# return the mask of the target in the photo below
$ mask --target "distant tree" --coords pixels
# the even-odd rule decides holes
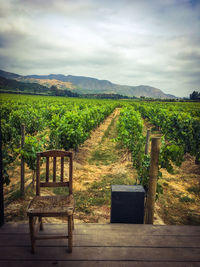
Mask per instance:
[[[190,99],[192,100],[196,100],[200,101],[200,92],[195,91],[194,90],[192,94],[190,94]]]
[[[52,95],[57,96],[58,94],[58,88],[54,85],[53,84],[50,88],[50,90]]]

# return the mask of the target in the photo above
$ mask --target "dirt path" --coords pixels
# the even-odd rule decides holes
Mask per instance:
[[[116,140],[117,136],[117,132],[116,125],[120,110],[116,109],[92,134],[90,138],[79,149],[74,158],[74,189],[77,194],[77,207],[75,217],[76,221],[105,223],[110,221],[110,184],[134,184],[136,176],[136,171],[132,168],[132,164],[130,160],[130,156],[125,149],[122,148]]]

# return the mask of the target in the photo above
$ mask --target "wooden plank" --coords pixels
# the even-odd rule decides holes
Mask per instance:
[[[25,181],[25,162],[23,154],[21,157],[21,176],[20,191],[22,197],[24,197],[25,191],[24,187]],[[25,148],[24,147],[25,139],[25,124],[22,124],[21,127],[21,149]]]
[[[54,157],[53,160],[53,182],[56,182],[56,157]]]
[[[189,226],[167,225],[148,225],[126,224],[88,224],[75,224],[75,230],[77,234],[81,234],[85,235],[95,233],[101,230],[105,234],[110,231],[113,232],[120,232],[120,236],[122,234],[128,233],[132,235],[134,233],[135,236],[145,235],[149,235],[154,236],[158,235],[191,236],[200,236],[200,226]],[[0,233],[28,233],[29,229],[28,228],[28,220],[27,223],[8,223],[4,225],[0,228]],[[52,233],[57,232],[64,232],[67,228],[67,223],[53,224],[46,223],[44,225],[46,230],[51,230]]]
[[[47,157],[46,160],[46,182],[49,182],[49,157]]]
[[[1,247],[0,259],[3,260],[78,260],[103,260],[136,261],[155,261],[168,262],[172,261],[189,262],[200,262],[200,249],[198,248],[151,248],[113,247],[73,247],[73,253],[67,253],[67,246],[62,248],[58,247],[36,247],[36,252],[34,255],[30,253],[31,247]]]
[[[50,240],[61,239],[66,239],[69,237],[67,235],[63,236],[65,235],[60,236],[62,235],[55,235],[57,236],[51,235],[38,235],[34,238],[37,240],[46,240],[50,239],[48,240],[52,239]],[[48,246],[47,243],[46,246]]]
[[[172,225],[174,226],[156,225],[146,225],[126,224],[109,224],[101,225],[95,224],[97,225],[87,224],[80,224],[76,226],[76,230],[81,231],[83,235],[84,234],[88,234],[91,230],[91,232],[101,231],[102,230],[106,235],[107,231],[109,231],[113,232],[114,231],[119,231],[120,233],[121,234],[128,233],[136,235],[187,235],[200,236],[200,226],[178,226]]]
[[[36,195],[40,195],[40,157],[37,153],[37,160],[36,175]]]
[[[61,182],[63,182],[64,174],[64,157],[61,157]]]
[[[41,182],[40,185],[40,187],[64,187],[69,186],[69,182]]]
[[[77,260],[71,261],[65,260],[67,261],[61,261],[57,260],[51,261],[50,260],[44,261],[33,261],[31,260],[21,261],[21,259],[19,264],[17,261],[0,261],[0,266],[13,267],[20,265],[20,267],[35,267],[37,264],[37,267],[52,266],[67,267],[65,266],[76,267],[89,267],[87,266],[94,267],[98,267],[96,266],[105,267],[157,267],[199,267],[199,263],[197,262],[188,263],[184,262],[154,262],[148,261],[150,262],[144,261],[140,262],[136,261],[88,261],[90,260],[85,261],[81,261]]]
[[[105,233],[105,234],[109,231],[114,232],[118,232],[118,231],[123,234],[127,233],[131,234],[138,235],[140,236],[141,234],[146,235],[176,235],[174,236],[181,235],[185,236],[189,235],[196,236],[200,236],[200,226],[189,226],[167,225],[151,225],[131,224],[76,224],[76,230],[86,234],[90,231],[94,232],[101,231]],[[58,229],[60,225],[56,225],[52,224],[48,226],[53,230],[54,229]],[[63,226],[61,224],[61,230]]]
[[[145,155],[148,155],[149,151],[149,145],[150,137],[151,129],[147,129],[146,141],[145,146]]]
[[[159,137],[154,137],[152,138],[151,151],[151,156],[150,165],[149,176],[148,187],[147,198],[145,206],[145,211],[144,222],[147,224],[153,224],[154,218],[154,210],[156,198],[157,178],[158,180],[159,158],[160,151],[161,141],[160,143],[161,138]]]
[[[73,160],[72,155],[71,153],[69,164],[69,194],[72,194],[73,186]]]
[[[51,150],[47,151],[38,153],[36,153],[40,155],[40,157],[63,157],[68,156],[68,157],[72,155],[73,154],[72,152],[57,150]]]
[[[106,246],[121,247],[119,246],[128,247],[160,247],[171,248],[175,247],[184,248],[188,247],[191,248],[200,248],[200,237],[171,236],[135,236],[133,235],[131,236],[127,234],[125,235],[120,235],[116,233],[111,233],[104,235],[101,232],[94,235],[77,235],[75,230],[73,236],[74,242],[74,246],[78,247],[83,246],[103,246],[108,247]],[[30,246],[30,239],[29,234],[19,234],[0,234],[0,247],[5,246]],[[51,242],[49,241],[44,240],[37,242],[38,246],[64,246],[67,242],[64,240],[55,240]],[[43,236],[52,234],[53,233],[43,230],[46,232],[40,232]]]
[[[38,240],[36,243],[36,252],[33,256],[30,252],[31,247],[29,234],[28,224],[20,224],[14,223],[4,225],[0,230],[0,266],[16,266],[18,263],[21,266],[33,266],[37,263],[38,267],[50,264],[59,264],[59,266],[116,266],[178,266],[182,267],[186,266],[200,266],[200,243],[199,226],[163,226],[143,225],[103,224],[105,225],[93,224],[79,224],[75,225],[73,248],[72,254],[67,254],[67,240]],[[67,228],[67,224],[46,224],[42,232],[44,235],[56,233],[66,233]]]

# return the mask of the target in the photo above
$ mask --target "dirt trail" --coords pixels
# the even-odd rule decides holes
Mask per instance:
[[[80,194],[84,192],[91,199],[90,202],[89,211],[83,209],[83,213],[79,207],[74,217],[77,221],[105,223],[110,221],[110,203],[108,199],[104,204],[103,197],[103,193],[105,193],[105,197],[110,198],[109,192],[111,183],[119,183],[123,180],[130,184],[135,182],[136,175],[136,171],[132,168],[132,164],[130,160],[130,156],[124,148],[120,147],[117,141],[115,141],[117,137],[117,132],[116,125],[120,110],[116,109],[91,135],[91,136],[79,149],[74,158],[74,190]],[[94,201],[94,197],[98,197],[102,200],[98,201]],[[102,191],[102,196],[97,193],[98,190]],[[84,202],[87,206],[87,200],[83,199]]]
[[[130,157],[126,150],[120,147],[116,148],[117,144],[113,139],[117,137],[116,130],[116,122],[120,112],[117,108],[114,113],[113,113],[92,133],[90,138],[80,147],[74,158],[74,189],[76,190],[85,189],[84,184],[88,182],[92,182],[99,179],[102,175],[106,174],[127,173],[135,179],[135,172],[132,168],[132,165],[129,159]],[[109,136],[105,137],[106,130],[108,135]],[[110,124],[114,121],[113,125]]]

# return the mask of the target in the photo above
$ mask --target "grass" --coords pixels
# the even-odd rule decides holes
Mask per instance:
[[[187,191],[190,193],[193,193],[197,195],[199,195],[200,193],[200,187],[198,186],[192,186],[188,188],[187,187]]]
[[[108,165],[113,163],[117,161],[118,158],[116,154],[112,153],[112,151],[110,150],[96,150],[92,152],[91,156],[88,161],[89,164],[104,165]]]
[[[8,200],[9,203],[14,201],[20,198],[21,196],[21,194],[20,189],[16,189],[18,190],[13,191],[9,197]]]
[[[118,117],[114,117],[111,121],[111,122],[108,127],[104,133],[104,135],[103,135],[100,143],[101,143],[107,138],[111,135],[113,135],[113,130],[112,130],[114,125],[117,118]]]
[[[189,196],[185,196],[183,197],[178,198],[180,199],[180,203],[181,202],[194,203],[195,201],[195,199],[193,198],[187,197]]]
[[[161,212],[161,216],[166,224],[174,224],[195,225],[200,224],[200,217],[198,213],[194,210],[194,208],[198,200],[194,198],[183,194],[182,192],[178,192],[172,188],[168,186],[165,186],[164,190],[164,194],[159,198],[159,206],[161,207],[160,212]]]
[[[18,188],[14,191],[12,193],[9,197],[8,202],[9,200],[9,203],[16,201],[16,204],[13,209],[9,207],[8,212],[7,214],[5,211],[6,217],[6,221],[16,221],[27,220],[27,207],[30,200],[34,195],[35,197],[35,190],[30,186],[31,187],[27,188],[25,192],[25,195],[22,199],[20,189]]]
[[[101,206],[105,205],[110,206],[111,198],[111,185],[117,184],[118,185],[126,184],[130,185],[134,183],[134,181],[125,174],[118,173],[120,174],[115,174],[105,175],[98,181],[94,181],[89,187],[86,191],[78,191],[74,193],[76,204],[76,210],[79,211],[86,213],[84,214],[88,214],[92,213],[92,207],[95,206]]]
[[[53,188],[53,193],[57,195],[68,195],[69,194],[69,190],[68,187],[57,187]]]
[[[129,177],[127,173],[117,173],[113,174],[111,172],[110,174],[102,175],[100,179],[95,181],[91,183],[87,183],[83,184],[87,187],[87,190],[75,192],[76,210],[82,212],[86,214],[91,214],[94,208],[98,206],[110,206],[111,200],[111,185],[122,185],[126,184],[129,185],[134,184],[135,181]],[[121,153],[120,149],[122,149],[121,145],[117,142],[113,142],[117,135],[117,131],[115,126],[117,117],[114,117],[105,132],[99,144],[98,149],[94,150],[91,154],[90,158],[88,159],[88,163],[92,165],[92,164],[99,165],[109,165],[117,162]]]
[[[110,140],[114,139],[116,136],[116,129],[115,125],[117,117],[114,117],[108,127],[104,133],[100,142],[99,145],[98,149],[93,151],[90,158],[88,159],[88,163],[91,164],[96,164],[97,166],[102,165],[108,165],[113,163],[117,161],[118,159],[118,152],[116,148],[116,144],[114,142],[110,142]],[[107,139],[109,139],[109,142],[107,142]]]

